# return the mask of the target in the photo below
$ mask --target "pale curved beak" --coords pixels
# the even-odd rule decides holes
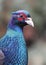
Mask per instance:
[[[33,27],[34,27],[34,22],[33,24],[32,18],[27,18],[25,21],[25,22]]]

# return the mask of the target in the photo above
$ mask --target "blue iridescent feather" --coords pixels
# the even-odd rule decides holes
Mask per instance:
[[[4,65],[27,65],[27,53],[26,44],[24,40],[23,34],[20,32],[16,31],[16,32],[10,29],[8,29],[6,35],[2,38],[0,40],[0,48],[3,52],[5,56],[4,63]]]
[[[14,24],[11,22],[14,22],[11,18],[10,23],[8,26],[7,32],[6,33],[0,40],[0,48],[3,52],[5,56],[4,63],[4,65],[27,65],[28,63],[28,56],[26,44],[23,34],[23,33],[20,27],[17,25],[13,26],[15,25],[11,25]],[[13,18],[13,17],[12,16],[12,18]],[[16,21],[15,20],[15,22],[16,22]]]

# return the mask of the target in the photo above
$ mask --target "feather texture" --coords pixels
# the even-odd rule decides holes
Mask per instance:
[[[27,56],[27,52],[26,45],[22,32],[20,33],[17,31],[11,30],[13,29],[8,29],[5,35],[5,36],[0,39],[0,48],[3,52],[5,56],[4,63],[4,65],[27,65],[27,58],[28,60]]]

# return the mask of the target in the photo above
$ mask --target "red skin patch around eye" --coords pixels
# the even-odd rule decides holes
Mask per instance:
[[[27,17],[24,13],[20,13],[23,15],[23,18],[27,18]]]
[[[25,14],[22,12],[19,14],[22,15],[25,20],[27,18],[26,14]]]
[[[18,18],[18,21],[22,21],[23,19],[22,18]]]
[[[18,21],[22,21],[23,19],[26,20],[27,16],[22,12],[19,14],[23,16],[22,18],[20,17],[19,16]]]

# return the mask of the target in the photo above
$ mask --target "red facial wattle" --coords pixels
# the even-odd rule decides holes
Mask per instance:
[[[24,20],[22,18],[18,18],[18,21],[22,22],[20,21]]]
[[[20,22],[26,19],[28,17],[23,13],[21,11],[20,16],[19,18],[18,16],[18,21],[20,21]]]

